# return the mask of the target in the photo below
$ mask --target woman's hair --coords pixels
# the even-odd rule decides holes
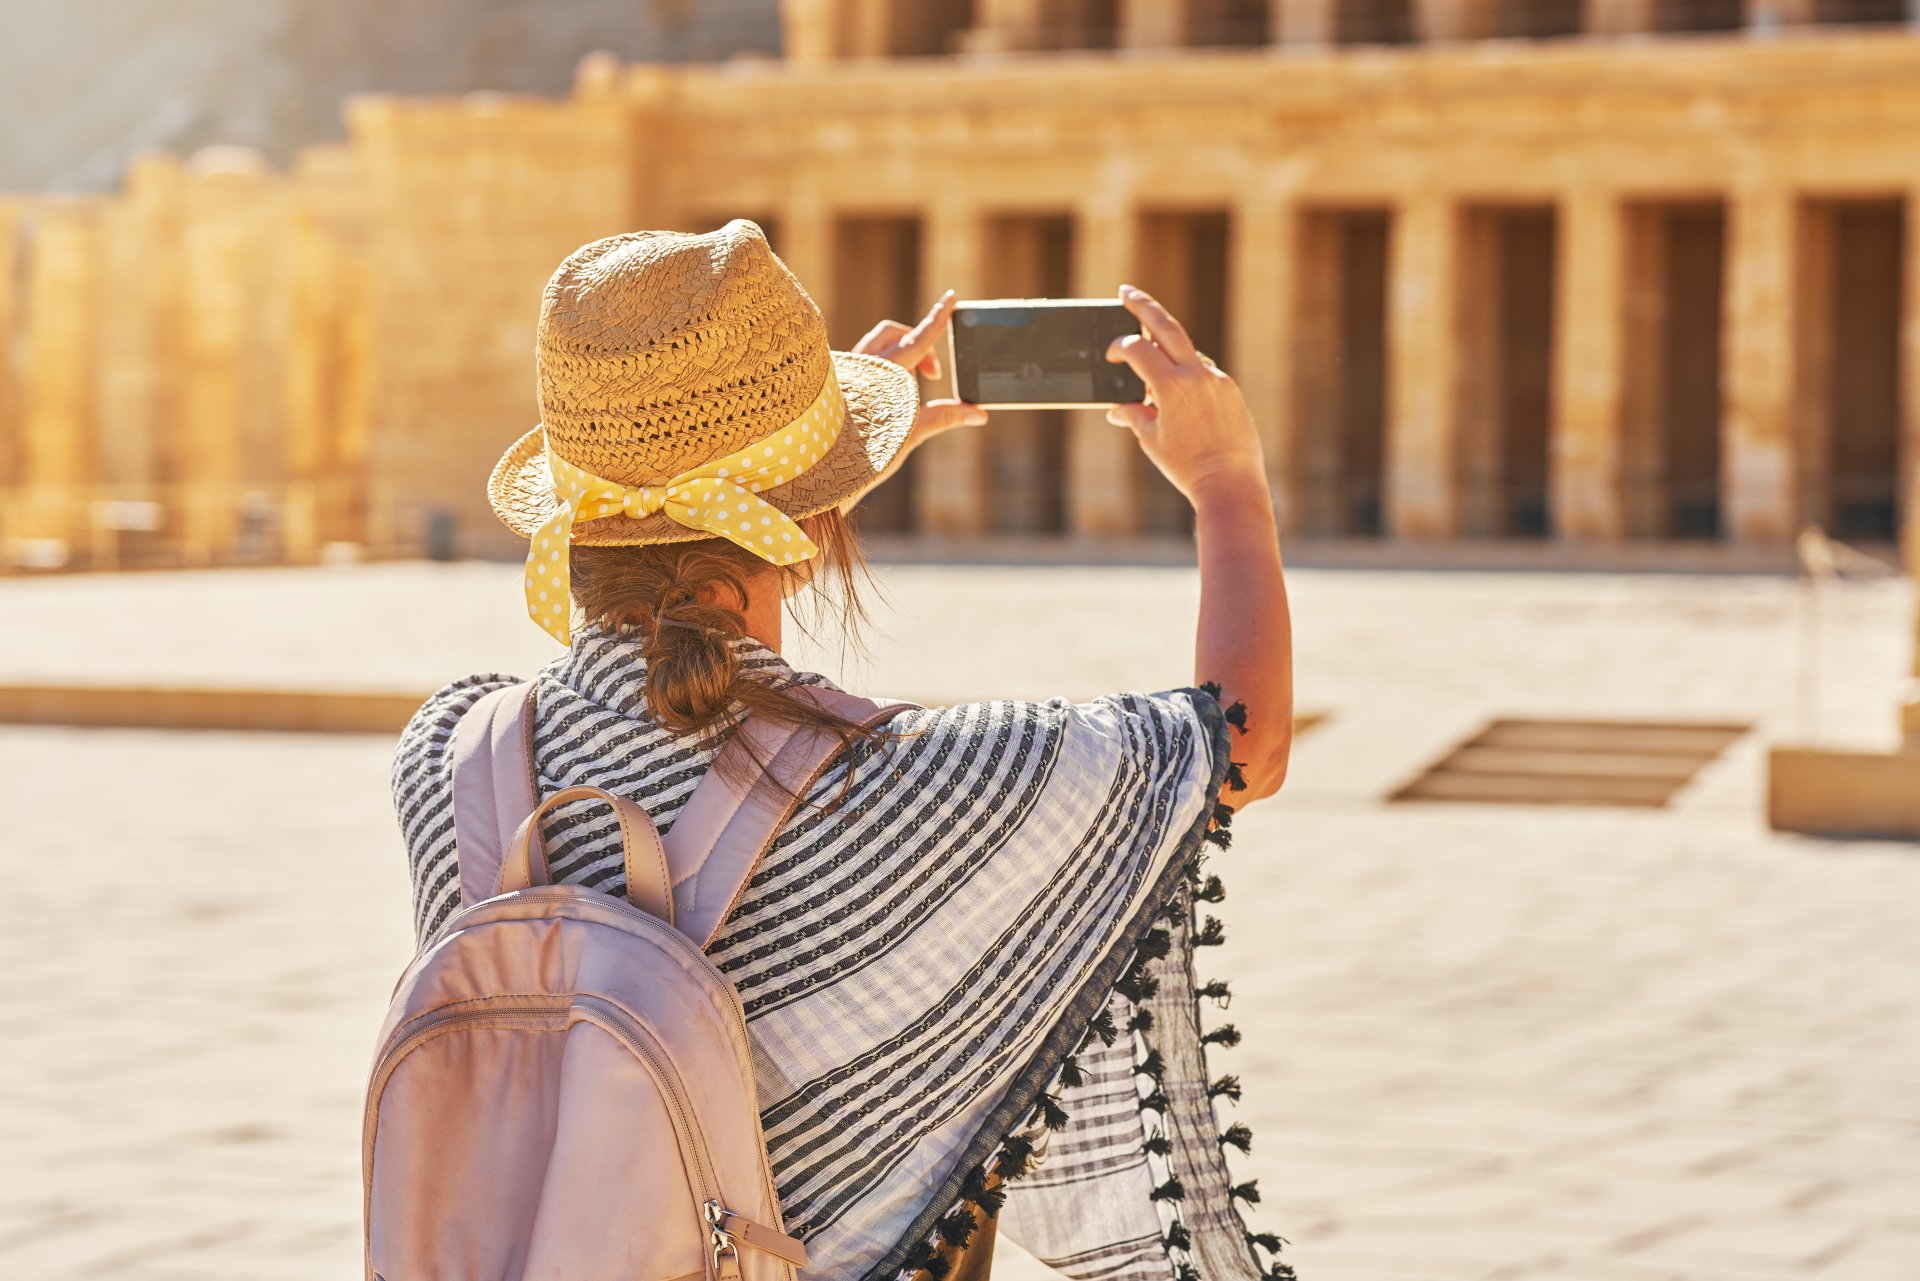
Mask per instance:
[[[834,621],[845,638],[856,643],[867,614],[859,590],[868,573],[858,540],[847,518],[835,508],[798,522],[820,550],[816,558],[776,567],[722,538],[635,546],[574,546],[570,553],[572,593],[589,623],[641,639],[646,666],[644,693],[650,713],[663,727],[681,734],[704,735],[730,725],[736,708],[780,722],[831,731],[846,744],[883,736],[884,730],[869,731],[798,696],[762,674],[743,670],[735,643],[745,637],[746,581],[761,574],[778,573],[789,587],[812,586],[816,617]]]

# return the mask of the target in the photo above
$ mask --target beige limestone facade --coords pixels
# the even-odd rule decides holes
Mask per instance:
[[[340,543],[382,554],[510,551],[484,504],[483,479],[502,448],[535,422],[531,336],[542,284],[563,255],[587,240],[638,226],[704,227],[754,217],[818,300],[843,346],[883,315],[908,317],[949,286],[965,295],[1106,294],[1126,280],[1158,292],[1247,389],[1289,533],[1300,538],[1551,539],[1590,544],[1689,539],[1784,545],[1808,522],[1849,540],[1892,541],[1912,507],[1920,436],[1920,32],[1881,0],[1399,0],[787,0],[785,58],[672,68],[587,59],[570,98],[363,99],[349,105],[347,142],[310,151],[284,174],[231,150],[140,162],[112,196],[0,198],[0,561],[14,566],[307,560]],[[1004,413],[986,431],[943,436],[871,502],[870,527],[931,538],[1184,535],[1183,506],[1100,413]]]

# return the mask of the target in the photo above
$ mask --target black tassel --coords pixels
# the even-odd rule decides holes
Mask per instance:
[[[1109,1010],[1104,1007],[1091,1022],[1090,1027],[1091,1034],[1098,1037],[1104,1045],[1111,1046],[1118,1036],[1118,1029]]]
[[[1287,1242],[1286,1239],[1272,1233],[1262,1232],[1250,1232],[1245,1235],[1249,1243],[1260,1246],[1270,1254],[1277,1254]]]
[[[1208,681],[1201,684],[1199,688],[1217,702],[1222,696],[1222,687],[1216,682]]]
[[[976,1227],[976,1221],[973,1213],[969,1208],[962,1207],[954,1210],[936,1222],[935,1230],[948,1245],[957,1248],[965,1248]]]
[[[930,1242],[923,1240],[916,1243],[909,1251],[903,1263],[903,1272],[916,1273],[929,1269],[937,1254],[937,1250]]]
[[[988,1188],[987,1171],[982,1167],[974,1167],[964,1176],[960,1191],[960,1195],[962,1199],[978,1204]]]
[[[1223,883],[1218,875],[1210,875],[1193,889],[1194,897],[1197,901],[1213,904],[1223,901],[1225,895]]]
[[[1275,1260],[1270,1271],[1263,1274],[1265,1281],[1297,1281],[1297,1274],[1290,1264]]]
[[[1164,1116],[1167,1112],[1170,1105],[1167,1097],[1162,1090],[1157,1088],[1139,1100],[1139,1106],[1142,1110],[1155,1112]]]
[[[1018,1136],[1009,1136],[1003,1141],[1001,1154],[995,1163],[994,1171],[1003,1180],[1015,1179],[1025,1174],[1029,1168],[1034,1148],[1033,1142]]]
[[[1169,899],[1167,904],[1160,914],[1160,918],[1173,926],[1184,924],[1187,919],[1187,909],[1184,902],[1177,898]]]
[[[1238,1103],[1242,1096],[1241,1084],[1237,1075],[1225,1075],[1210,1083],[1207,1088],[1207,1094],[1210,1101],[1223,1097]]]
[[[1199,1270],[1190,1262],[1183,1262],[1176,1268],[1176,1275],[1177,1281],[1201,1281]]]
[[[951,1270],[952,1265],[950,1260],[944,1254],[934,1253],[921,1269],[936,1281],[943,1281]]]
[[[1229,1190],[1229,1201],[1240,1200],[1251,1206],[1259,1203],[1260,1197],[1257,1187],[1257,1180],[1250,1181],[1232,1186]]]
[[[1229,790],[1239,792],[1247,790],[1248,785],[1242,769],[1243,763],[1230,760],[1225,776],[1225,783]]]
[[[1069,1116],[1054,1097],[1043,1093],[1038,1100],[1037,1111],[1042,1123],[1049,1129],[1057,1130],[1063,1128],[1068,1124]]]
[[[1176,1220],[1165,1234],[1164,1241],[1165,1248],[1169,1250],[1190,1250],[1192,1243],[1191,1236],[1184,1224]]]
[[[1164,1072],[1164,1063],[1161,1053],[1157,1050],[1150,1050],[1147,1055],[1136,1064],[1133,1070],[1136,1075],[1146,1076],[1158,1081]]]
[[[1171,1153],[1171,1142],[1157,1126],[1143,1145],[1145,1151],[1155,1156],[1164,1157]]]
[[[1227,1048],[1238,1045],[1241,1040],[1241,1035],[1236,1026],[1228,1022],[1199,1037],[1202,1044],[1217,1044]]]
[[[1233,1122],[1226,1131],[1219,1136],[1219,1142],[1223,1147],[1232,1146],[1244,1154],[1250,1153],[1252,1138],[1250,1127],[1241,1122]]]
[[[1230,985],[1224,980],[1210,980],[1196,988],[1196,998],[1212,999],[1222,1008],[1229,1008],[1231,999]]]
[[[1181,1201],[1184,1197],[1184,1188],[1177,1177],[1169,1177],[1166,1181],[1154,1189],[1150,1194],[1150,1200],[1157,1201]]]
[[[998,1214],[1004,1204],[1007,1194],[1004,1185],[995,1185],[983,1188],[978,1196],[969,1198],[979,1209],[984,1217],[990,1218]]]
[[[1199,947],[1223,945],[1225,938],[1224,924],[1217,918],[1208,915],[1202,927],[1193,935],[1193,945]]]
[[[1232,845],[1232,834],[1226,827],[1216,826],[1204,834],[1203,841],[1220,849],[1229,849]]]
[[[1067,1056],[1062,1062],[1059,1071],[1059,1079],[1062,1087],[1070,1089],[1083,1085],[1085,1080],[1084,1074],[1073,1056]]]
[[[1141,1006],[1130,1018],[1128,1025],[1131,1031],[1143,1033],[1151,1030],[1154,1025],[1154,1016],[1152,1010]]]
[[[1149,1000],[1159,991],[1159,980],[1137,967],[1125,974],[1115,986],[1115,990],[1136,1004]]]
[[[1241,733],[1247,732],[1247,715],[1245,706],[1243,702],[1237,701],[1224,709],[1224,719]]]
[[[1154,927],[1146,932],[1136,950],[1137,957],[1152,960],[1162,959],[1169,954],[1171,947],[1171,937],[1169,931]]]
[[[1211,815],[1213,826],[1218,829],[1230,829],[1233,824],[1234,812],[1231,807],[1222,802],[1216,802]]]

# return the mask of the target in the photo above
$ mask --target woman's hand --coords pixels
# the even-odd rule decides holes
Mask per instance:
[[[1116,405],[1108,411],[1108,421],[1132,429],[1146,455],[1191,504],[1199,505],[1201,492],[1211,486],[1242,487],[1251,479],[1265,488],[1265,469],[1257,427],[1236,381],[1198,352],[1183,325],[1160,303],[1140,289],[1122,285],[1119,297],[1141,324],[1143,333],[1115,339],[1106,353],[1108,361],[1128,364],[1147,386],[1146,402]]]
[[[920,322],[911,328],[896,320],[880,320],[852,349],[857,353],[877,356],[899,364],[925,378],[936,379],[943,374],[937,348],[944,337],[957,299],[953,290],[947,290]],[[898,471],[912,451],[934,436],[961,426],[978,426],[987,423],[987,413],[977,406],[956,399],[942,398],[922,402],[906,441],[882,473],[858,495],[842,504],[841,511],[850,511],[864,495]]]

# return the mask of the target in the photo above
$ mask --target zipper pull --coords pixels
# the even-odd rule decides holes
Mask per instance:
[[[730,1215],[716,1200],[710,1199],[704,1203],[704,1214],[710,1230],[710,1248],[714,1275],[718,1281],[740,1281],[741,1275],[738,1246],[731,1232],[724,1225]]]

